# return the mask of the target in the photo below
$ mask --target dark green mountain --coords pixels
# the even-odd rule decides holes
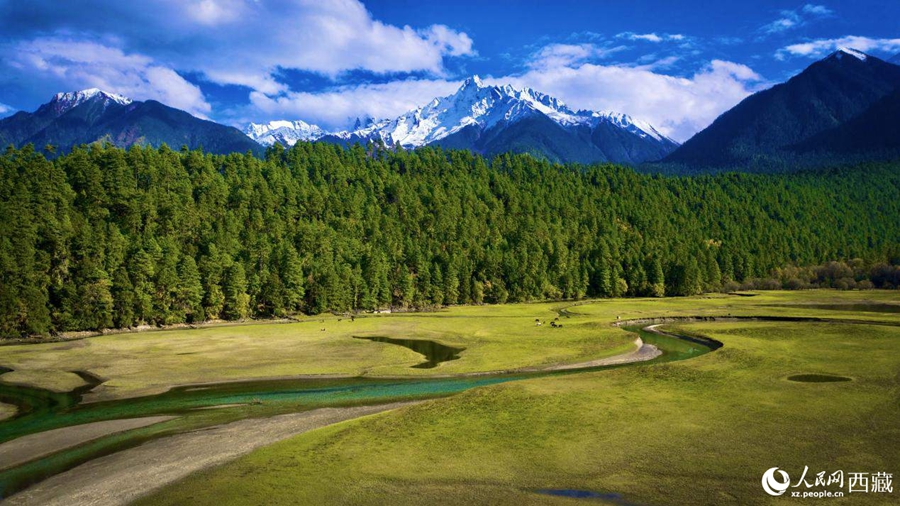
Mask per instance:
[[[33,113],[21,112],[0,121],[0,144],[22,146],[30,143],[40,148],[49,144],[63,151],[69,151],[73,146],[97,142],[109,142],[120,147],[128,147],[134,144],[158,146],[164,143],[176,149],[184,145],[192,149],[203,147],[206,151],[221,154],[250,151],[259,155],[264,149],[237,129],[197,118],[188,113],[151,100],[143,102],[133,101],[122,96],[93,89],[76,92],[60,93]]]
[[[897,158],[900,154],[900,87],[855,117],[836,127],[822,132],[795,146],[794,150],[805,155],[822,155],[830,158],[841,157],[852,157],[860,160]]]
[[[900,87],[900,67],[854,50],[842,49],[815,63],[788,81],[752,95],[722,115],[711,125],[697,134],[664,159],[663,163],[676,164],[694,171],[712,171],[726,169],[757,171],[779,171],[807,167],[833,161],[825,132],[839,129]],[[819,156],[806,156],[815,151]]]

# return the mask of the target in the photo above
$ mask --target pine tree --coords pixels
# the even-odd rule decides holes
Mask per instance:
[[[127,328],[132,327],[135,323],[134,309],[135,307],[135,297],[134,288],[126,270],[123,265],[115,271],[113,278],[111,292],[113,300],[114,326],[118,328]]]
[[[225,278],[224,289],[224,315],[226,319],[232,320],[247,319],[250,315],[250,297],[247,292],[247,283],[245,271],[243,265],[236,260],[228,270]]]
[[[655,297],[663,297],[665,294],[665,280],[664,273],[661,262],[658,257],[653,257],[649,268],[650,278],[650,294]]]
[[[473,279],[472,282],[472,303],[479,305],[484,302],[484,284],[480,281]]]
[[[790,175],[729,175],[699,178],[649,176],[611,165],[584,167],[559,166],[524,155],[505,154],[490,161],[469,152],[436,149],[394,150],[373,144],[364,149],[302,142],[288,149],[272,149],[264,159],[238,154],[224,156],[137,146],[125,151],[109,146],[82,147],[49,160],[29,146],[0,153],[0,335],[14,336],[103,327],[348,310],[453,304],[632,295],[695,294],[735,279],[751,286],[776,286],[779,281],[760,279],[772,275],[794,287],[856,284],[870,278],[874,287],[896,287],[900,229],[900,173],[895,164],[867,165],[860,170]],[[832,260],[849,262],[847,280],[812,268]]]
[[[192,256],[184,255],[181,260],[178,267],[177,304],[179,307],[179,312],[185,315],[186,321],[191,322],[203,321],[205,318],[202,302],[204,293],[199,270]]]
[[[76,302],[74,304],[74,319],[78,330],[99,330],[113,327],[114,302],[111,292],[112,284],[106,272],[96,268],[90,268],[88,272],[79,277]]]
[[[280,278],[284,285],[285,294],[284,299],[285,309],[289,312],[297,311],[301,309],[305,293],[304,286],[304,278],[301,259],[295,248],[290,243],[285,243],[281,253],[281,274]]]

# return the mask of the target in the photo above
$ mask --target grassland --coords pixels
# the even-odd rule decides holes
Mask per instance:
[[[549,322],[557,316],[551,304],[502,307],[456,308],[440,312],[373,316],[350,319],[331,316],[307,319],[297,323],[278,324],[266,323],[109,335],[67,342],[0,346],[0,365],[15,370],[0,377],[3,381],[65,391],[82,384],[81,379],[67,371],[87,371],[108,380],[91,395],[93,400],[152,394],[180,384],[309,375],[358,376],[402,376],[456,374],[588,360],[628,352],[634,348],[632,336],[618,330],[588,322],[561,329],[535,325],[535,317]],[[432,370],[410,368],[423,360],[420,355],[399,346],[352,339],[361,335],[377,335],[435,340],[448,345],[467,348],[462,355],[465,359],[446,363]]]
[[[197,474],[146,499],[144,504],[576,504],[575,500],[535,494],[535,489],[574,489],[621,494],[627,502],[657,504],[752,504],[790,501],[769,498],[759,485],[763,471],[778,465],[796,480],[806,465],[810,472],[897,472],[900,462],[900,327],[831,323],[719,322],[672,325],[682,332],[702,334],[724,342],[724,349],[687,361],[529,380],[476,389],[465,393],[365,419],[338,424],[262,449],[218,469]],[[899,322],[900,314],[780,307],[771,304],[900,302],[896,293],[841,293],[821,291],[798,294],[774,293],[745,298],[718,297],[652,301],[603,301],[574,308],[571,322],[598,328],[615,318],[710,314],[805,316]],[[837,383],[797,383],[786,378],[804,372],[848,376],[854,381]],[[871,494],[828,500],[832,503],[896,504],[895,494]],[[513,306],[496,309],[510,313],[539,306]],[[464,308],[459,313],[477,314],[483,308]]]
[[[4,383],[16,385],[36,385],[55,392],[68,392],[87,384],[83,379],[76,374],[65,370],[50,368],[30,369],[32,368],[22,368],[3,374],[0,378]],[[56,364],[47,364],[52,368]]]
[[[412,313],[361,317],[354,320],[328,315],[286,324],[263,323],[111,335],[58,343],[0,346],[0,366],[15,370],[0,376],[2,381],[65,391],[84,384],[72,371],[86,371],[108,380],[89,396],[90,401],[153,394],[181,384],[306,375],[369,376],[400,376],[461,374],[586,361],[627,352],[633,348],[631,335],[609,325],[618,316],[623,319],[675,315],[746,315],[765,314],[802,316],[811,312],[807,309],[792,307],[769,307],[774,304],[878,302],[897,301],[895,292],[854,292],[814,291],[810,292],[770,292],[751,297],[717,295],[671,299],[622,299],[598,301],[573,307],[571,303],[551,303],[451,308],[432,313]],[[378,335],[435,340],[447,345],[464,347],[463,359],[442,364],[436,369],[413,369],[422,357],[399,346],[352,339],[354,335]],[[562,319],[563,329],[535,325],[536,318],[548,323],[565,307],[576,317]],[[831,312],[837,318],[858,318],[858,312]],[[891,318],[890,314],[870,313],[865,318]]]
[[[0,421],[11,417],[15,415],[17,411],[16,406],[4,403],[0,403]]]

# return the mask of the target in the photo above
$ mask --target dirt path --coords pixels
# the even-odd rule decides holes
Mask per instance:
[[[173,416],[155,416],[139,418],[111,420],[72,426],[55,429],[25,436],[0,444],[0,470],[10,468],[26,462],[112,434],[151,425],[177,418]]]
[[[634,341],[638,348],[632,352],[599,359],[591,361],[572,364],[562,364],[548,367],[532,369],[538,371],[570,370],[637,362],[652,360],[663,353],[656,346],[644,343],[642,339],[638,338]]]
[[[343,408],[325,408],[262,419],[248,419],[224,425],[159,439],[91,461],[66,472],[52,477],[7,499],[3,504],[20,505],[72,506],[77,505],[109,506],[127,504],[142,496],[194,473],[235,459],[263,446],[324,426],[417,403],[413,401],[380,405]]]

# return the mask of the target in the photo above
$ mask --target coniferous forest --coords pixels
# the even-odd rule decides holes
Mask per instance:
[[[299,143],[289,150],[276,145],[261,159],[248,154],[212,155],[198,151],[90,145],[54,159],[31,147],[7,149],[0,158],[0,334],[7,337],[70,331],[325,312],[591,297],[684,295],[724,289],[830,286],[842,288],[896,287],[900,282],[900,165],[862,165],[822,172],[781,175],[726,174],[696,177],[648,176],[620,166],[562,166],[523,155],[502,155],[489,160],[467,152],[425,148],[414,151]]]

